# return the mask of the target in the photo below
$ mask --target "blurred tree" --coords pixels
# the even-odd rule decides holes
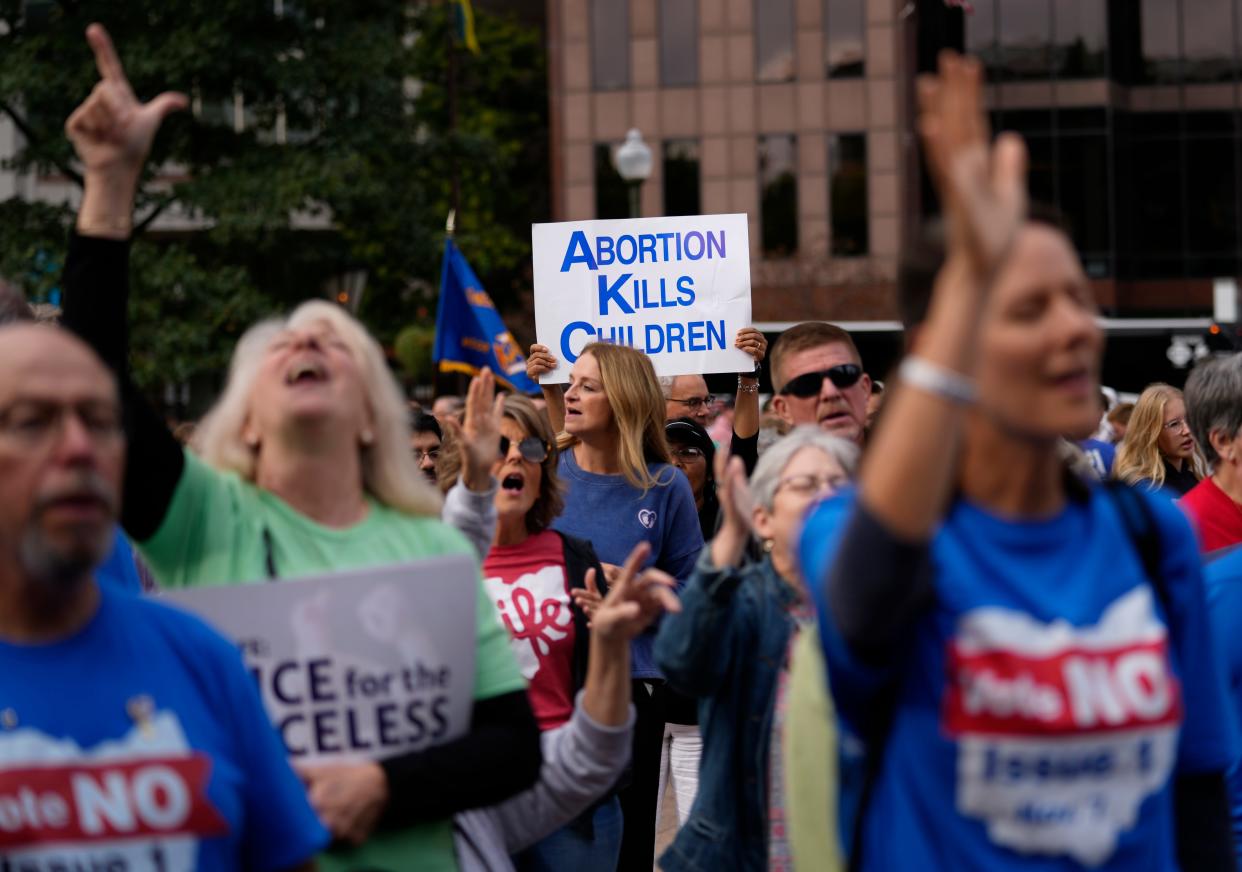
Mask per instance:
[[[528,284],[529,224],[546,215],[546,93],[541,36],[536,28],[480,9],[475,19],[482,55],[457,54],[457,125],[450,131],[445,97],[450,8],[443,2],[412,4],[405,0],[83,0],[0,0],[0,114],[13,120],[26,142],[6,167],[79,181],[62,122],[97,80],[83,33],[88,22],[99,21],[108,26],[139,98],[176,88],[190,95],[195,111],[170,117],[156,142],[138,203],[131,310],[135,375],[152,392],[168,383],[220,376],[236,336],[257,318],[323,292],[324,280],[347,271],[367,271],[360,316],[387,343],[404,324],[432,319],[451,180],[456,172],[462,193],[457,235],[501,308],[514,304]],[[71,210],[68,206],[17,198],[0,201],[0,272],[23,285],[34,299],[54,298]],[[151,232],[158,216],[176,219],[176,231]]]

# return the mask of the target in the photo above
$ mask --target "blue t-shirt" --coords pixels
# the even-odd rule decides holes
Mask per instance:
[[[1217,643],[1228,689],[1228,701],[1235,715],[1235,723],[1242,723],[1242,549],[1235,549],[1204,567],[1208,607],[1213,630],[1213,638]],[[1228,773],[1230,799],[1235,845],[1239,853],[1239,869],[1242,869],[1242,757],[1234,757]]]
[[[1099,477],[1104,480],[1110,478],[1116,455],[1116,448],[1113,444],[1095,439],[1088,439],[1077,443]]]
[[[118,526],[115,531],[112,549],[104,561],[96,570],[95,576],[100,583],[128,593],[142,593],[142,586],[136,566],[132,547],[122,531]]]
[[[825,603],[824,582],[856,496],[851,492],[825,503],[809,520],[801,542],[803,565],[817,602],[831,690],[841,717],[854,730],[880,704],[884,688],[895,688],[895,708],[864,828],[864,870],[916,868],[972,870],[1176,870],[1171,783],[1173,772],[1223,772],[1233,758],[1233,725],[1224,704],[1221,670],[1213,650],[1195,538],[1174,504],[1143,493],[1161,532],[1161,567],[1173,608],[1173,631],[1112,500],[1098,487],[1086,503],[1071,503],[1050,520],[1006,521],[958,498],[930,544],[936,602],[916,621],[888,672],[860,659],[846,646]]]
[[[600,562],[622,565],[635,546],[644,540],[651,544],[651,553],[644,566],[654,566],[675,577],[681,587],[689,577],[704,543],[692,490],[684,474],[675,467],[665,464],[649,464],[649,473],[662,483],[643,492],[628,482],[622,474],[604,475],[583,471],[576,462],[571,448],[560,453],[558,472],[565,489],[565,508],[552,525],[555,530],[591,542]],[[637,678],[660,678],[652,653],[652,631],[635,639],[632,648],[632,675]]]
[[[200,870],[234,869],[281,870],[300,865],[326,846],[328,835],[316,817],[265,714],[258,692],[235,647],[198,619],[157,602],[102,587],[99,608],[84,628],[65,641],[35,645],[0,644],[0,852],[13,868]]]

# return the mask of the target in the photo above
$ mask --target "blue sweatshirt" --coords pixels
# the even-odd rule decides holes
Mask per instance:
[[[689,577],[704,543],[692,491],[688,481],[682,472],[669,464],[648,464],[649,473],[663,484],[651,488],[645,493],[628,482],[622,474],[604,475],[583,471],[575,461],[572,449],[560,453],[558,472],[565,490],[565,508],[551,527],[556,530],[591,542],[601,562],[621,565],[638,542],[647,541],[653,548],[645,566],[654,566],[677,578],[680,588]],[[632,646],[632,675],[636,678],[660,678],[652,653],[653,628],[635,640]]]

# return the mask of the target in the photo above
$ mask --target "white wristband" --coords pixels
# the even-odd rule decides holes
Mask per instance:
[[[972,404],[976,401],[977,393],[973,379],[917,356],[910,355],[904,359],[899,369],[899,376],[901,383],[961,404]]]

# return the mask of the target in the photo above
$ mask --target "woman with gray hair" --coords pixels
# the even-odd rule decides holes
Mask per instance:
[[[1198,530],[1202,552],[1211,552],[1242,542],[1242,353],[1206,361],[1196,367],[1187,381],[1184,395],[1190,429],[1211,470],[1211,474],[1203,479],[1182,498],[1180,504],[1190,517]]]
[[[760,457],[748,487],[741,460],[733,457],[721,479],[720,496],[725,519],[717,536],[703,552],[682,596],[682,612],[665,618],[655,645],[657,663],[675,690],[698,698],[703,743],[698,792],[688,821],[660,862],[664,870],[711,868],[763,870],[788,867],[789,849],[784,837],[784,777],[780,750],[789,654],[795,635],[813,619],[813,610],[797,565],[796,548],[803,520],[812,503],[846,485],[857,463],[857,446],[810,426],[798,427]],[[762,539],[765,556],[759,563],[741,564],[751,528]]]

